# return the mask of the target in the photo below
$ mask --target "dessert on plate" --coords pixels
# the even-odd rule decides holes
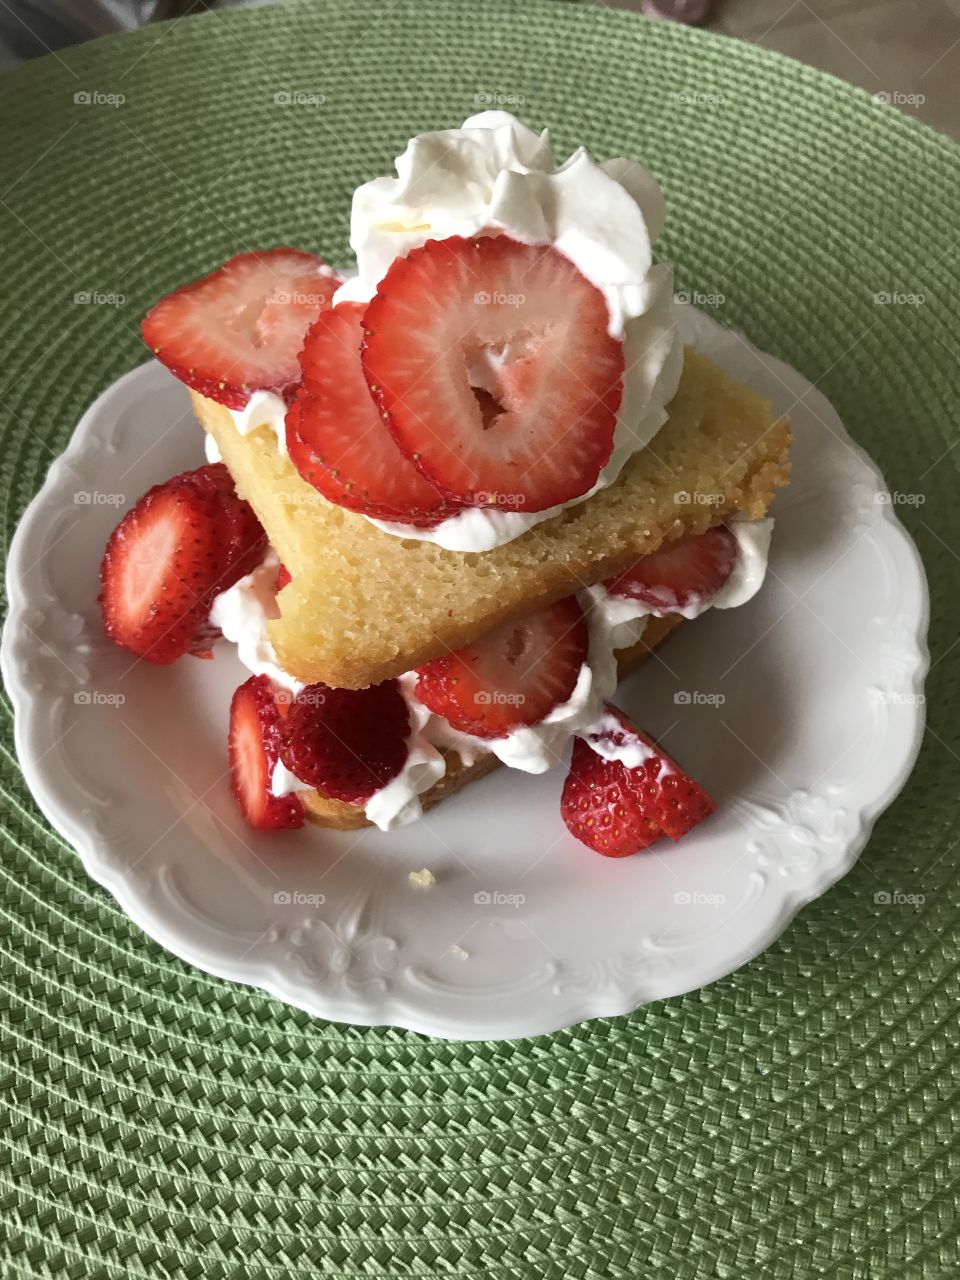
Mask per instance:
[[[621,857],[689,831],[716,807],[706,790],[612,703],[617,685],[686,619],[750,600],[763,582],[772,527],[767,506],[788,477],[789,424],[678,336],[670,270],[652,252],[665,215],[659,189],[645,169],[623,158],[598,163],[582,148],[557,167],[547,139],[503,112],[487,112],[456,128],[415,137],[396,163],[397,177],[379,177],[355,191],[350,222],[356,270],[336,273],[319,256],[289,247],[242,253],[160,300],[143,320],[144,341],[189,389],[206,441],[208,464],[155,487],[120,521],[103,557],[101,598],[107,634],[152,663],[213,654],[221,638],[233,643],[250,676],[234,695],[225,732],[235,795],[248,822],[259,829],[300,827],[307,820],[338,828],[403,824],[499,764],[537,774],[559,764],[573,745],[560,811],[573,835],[602,854]]]

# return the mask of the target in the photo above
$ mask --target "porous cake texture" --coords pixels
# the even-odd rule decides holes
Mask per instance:
[[[473,640],[489,630],[621,571],[662,544],[700,532],[737,511],[755,519],[764,515],[775,491],[788,480],[789,423],[774,419],[767,401],[730,379],[715,363],[688,347],[681,381],[666,422],[648,446],[629,459],[616,483],[502,546],[482,553],[451,552],[428,542],[398,538],[379,530],[364,517],[331,504],[301,478],[266,425],[241,436],[226,408],[193,392],[196,415],[217,444],[241,495],[251,503],[293,579],[277,597],[282,616],[269,624],[269,633],[283,667],[300,680],[357,689],[399,674]]]

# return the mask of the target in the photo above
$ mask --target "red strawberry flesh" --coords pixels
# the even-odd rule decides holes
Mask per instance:
[[[392,264],[364,315],[363,365],[366,378],[398,445],[436,487],[467,504],[536,512],[581,496],[593,486],[612,449],[624,373],[622,344],[608,333],[609,315],[602,293],[556,248],[523,244],[499,235],[430,241]]]
[[[417,697],[434,713],[442,716],[459,731],[483,738],[502,737],[515,728],[540,722],[553,708],[570,698],[588,652],[589,634],[583,612],[575,597],[568,597],[545,609],[493,630],[473,643],[418,668]]]
[[[285,421],[288,454],[302,477],[329,500],[345,508],[382,520],[432,526],[457,509],[432,486],[400,451],[385,424],[364,378],[360,355],[364,307],[354,304],[343,304],[321,315],[307,334],[301,360],[304,384]]]
[[[281,717],[276,704],[272,684],[266,675],[252,677],[237,689],[233,697],[230,710],[229,753],[232,791],[249,826],[259,830],[300,828],[304,824],[303,804],[295,794],[279,797],[273,795],[271,789],[274,768],[279,759]]]
[[[147,492],[116,527],[108,543],[101,567],[101,604],[106,632],[117,644],[154,663],[168,664],[190,651],[205,657],[218,633],[208,622],[213,597],[233,584],[261,560],[265,543],[264,533],[248,504],[236,497],[223,464],[216,464],[177,476]]]
[[[190,650],[203,628],[209,609],[209,600],[219,580],[223,561],[222,532],[214,500],[181,486],[159,487],[149,492],[123,520],[110,538],[101,568],[101,602],[106,632],[117,644],[153,662],[166,665]]]
[[[718,593],[732,572],[738,553],[736,540],[730,530],[721,525],[710,528],[703,533],[680,540],[642,558],[624,573],[606,581],[604,585],[611,595],[641,601],[659,616],[700,607],[706,604]]]
[[[146,345],[183,383],[233,409],[243,409],[254,390],[266,389],[288,397],[300,380],[298,357],[307,328],[330,303],[339,281],[320,257],[290,247],[238,254],[211,273],[170,293],[154,305],[144,318],[142,329]]]
[[[283,720],[280,754],[286,766],[295,776],[330,798],[361,806],[401,771],[408,756],[409,711],[395,679],[360,690],[336,689],[321,683],[308,686],[297,695]]]

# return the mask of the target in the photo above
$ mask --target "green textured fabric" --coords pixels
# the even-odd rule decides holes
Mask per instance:
[[[551,125],[559,152],[585,141],[598,153],[638,155],[662,178],[670,212],[665,244],[682,289],[725,295],[720,317],[817,380],[898,491],[924,497],[902,512],[924,555],[934,597],[929,729],[917,771],[849,877],[803,913],[767,954],[711,989],[525,1043],[457,1044],[320,1023],[257,993],[213,979],[171,958],[133,927],[40,817],[17,772],[5,705],[2,784],[0,1257],[8,1277],[470,1277],[954,1277],[958,1270],[956,1199],[958,1148],[957,952],[958,582],[957,424],[960,171],[957,147],[853,89],[751,47],[589,6],[509,0],[317,1],[184,21],[45,58],[0,81],[4,139],[0,337],[3,529],[6,538],[87,403],[143,357],[138,320],[150,301],[240,249],[288,242],[346,258],[348,198],[357,182],[383,171],[411,133],[461,122],[481,95],[512,95],[530,123]],[[875,904],[880,889],[925,897],[921,907]],[[122,293],[122,306],[74,303],[77,292]],[[923,304],[875,302],[875,294],[923,294]],[[322,105],[274,99],[298,94],[324,98]]]

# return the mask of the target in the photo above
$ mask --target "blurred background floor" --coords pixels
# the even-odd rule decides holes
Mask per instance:
[[[958,139],[960,136],[960,0],[715,0],[707,28],[784,53],[862,87]],[[130,29],[154,17],[207,9],[284,1],[280,0],[0,0],[0,70],[5,70],[22,60],[112,30]],[[591,0],[597,5],[643,11],[646,0]],[[416,0],[397,0],[409,7],[412,21],[416,19]]]

